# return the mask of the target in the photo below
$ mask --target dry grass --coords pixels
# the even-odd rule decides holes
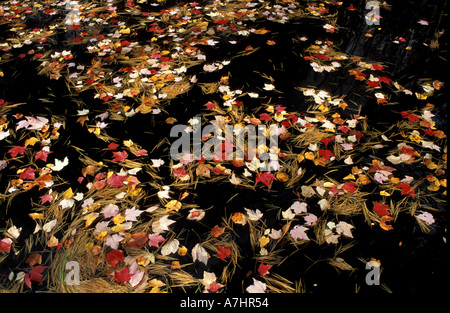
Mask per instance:
[[[330,207],[328,210],[338,215],[345,215],[352,216],[360,214],[364,209],[365,204],[367,200],[365,197],[371,193],[356,191],[358,192],[350,192],[346,194],[336,197],[334,197],[329,201]]]

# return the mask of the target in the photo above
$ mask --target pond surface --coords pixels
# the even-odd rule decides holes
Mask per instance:
[[[3,1],[0,5],[0,158],[0,287],[11,292],[248,292],[367,293],[439,291],[448,271],[446,196],[447,126],[446,103],[447,1],[378,3],[370,10],[363,1],[202,1],[198,3],[173,1],[47,1],[40,3],[26,1]],[[169,136],[174,126],[182,124],[189,133],[189,123],[198,115],[202,125],[277,125],[278,150],[273,152],[279,159],[268,173],[249,159],[243,161],[214,159],[193,159],[189,152],[180,163],[169,153],[176,136]],[[80,284],[68,284],[65,265],[70,260],[78,263]],[[377,284],[367,284],[368,261],[382,270]],[[367,18],[371,10],[376,13],[373,21]],[[234,154],[223,145],[221,153]]]

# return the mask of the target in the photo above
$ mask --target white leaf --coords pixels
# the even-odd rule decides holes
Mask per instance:
[[[55,159],[55,165],[50,168],[54,171],[59,171],[63,169],[64,167],[68,165],[69,161],[67,157],[65,157],[63,161],[58,160],[60,159]]]
[[[193,261],[194,263],[197,259],[198,260],[206,265],[208,261],[208,254],[206,250],[198,243],[199,244],[196,244],[192,250],[192,253]]]
[[[351,156],[348,156],[344,161],[345,164],[349,165],[353,164],[353,161]]]
[[[152,229],[154,233],[162,233],[169,230],[168,226],[169,226],[174,223],[175,223],[175,221],[168,219],[169,215],[166,215],[162,217],[157,221],[152,223]]]
[[[295,216],[295,215],[292,211],[292,210],[288,208],[287,210],[282,212],[282,215],[283,219],[287,219],[290,220],[294,218]]]
[[[232,184],[237,185],[239,185],[241,182],[241,180],[233,173],[230,179],[229,180]]]
[[[113,249],[118,249],[119,245],[119,243],[125,238],[117,234],[113,234],[112,236],[108,236],[106,240],[106,245],[107,245]]]
[[[139,217],[143,212],[143,211],[135,209],[135,207],[133,207],[129,209],[126,209],[125,214],[125,220],[128,221],[137,221],[137,217]]]
[[[256,211],[251,210],[246,208],[244,208],[246,211],[249,219],[253,221],[257,221],[258,220],[263,216],[263,213],[258,209],[256,209]]]
[[[165,256],[169,255],[169,254],[177,252],[179,246],[179,242],[177,239],[173,239],[166,243],[161,249],[161,254]]]
[[[264,293],[266,290],[266,284],[253,278],[253,285],[248,286],[246,289],[247,292],[250,293]]]
[[[17,239],[20,235],[22,228],[18,228],[14,225],[10,227],[7,231],[8,234],[12,237],[14,238],[12,239]]]
[[[57,223],[57,219],[55,219],[43,225],[43,229],[45,232],[49,232],[55,227]]]
[[[265,82],[264,87],[263,89],[269,91],[276,89],[274,88],[276,87],[272,84],[266,84]]]
[[[399,156],[397,156],[391,155],[386,158],[386,159],[393,164],[399,164],[403,162]]]
[[[303,202],[296,201],[291,205],[290,209],[294,211],[296,213],[294,214],[306,213],[307,211],[307,203]]]
[[[353,236],[351,232],[351,229],[354,228],[352,225],[342,221],[336,225],[336,231],[338,234],[342,234],[346,236],[346,237],[353,238]]]
[[[329,203],[327,199],[320,199],[322,200],[318,201],[318,203],[322,211],[328,209],[330,207]]]

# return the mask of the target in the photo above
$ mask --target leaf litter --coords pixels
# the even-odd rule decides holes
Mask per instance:
[[[397,233],[397,220],[406,220],[414,230],[427,234],[442,229],[444,220],[441,208],[445,204],[447,155],[446,134],[437,124],[434,101],[442,94],[445,84],[434,78],[418,78],[416,84],[402,84],[389,74],[389,64],[342,52],[333,39],[341,32],[335,12],[343,6],[342,2],[319,1],[309,4],[292,1],[233,1],[171,4],[164,1],[48,1],[41,3],[25,1],[2,1],[0,11],[2,34],[0,68],[2,76],[11,75],[5,67],[17,61],[35,68],[40,78],[48,83],[63,82],[73,106],[60,113],[48,111],[25,112],[20,109],[27,104],[0,98],[0,138],[3,154],[0,166],[2,180],[1,209],[11,213],[18,198],[28,197],[30,231],[17,226],[11,217],[6,221],[0,236],[0,261],[11,264],[1,287],[18,293],[40,288],[61,292],[185,292],[199,290],[206,292],[292,292],[305,290],[305,277],[288,275],[294,271],[304,273],[317,262],[324,261],[338,272],[352,273],[362,267],[360,258],[349,256],[344,251],[358,248],[358,236]],[[385,108],[395,107],[396,101],[416,101],[417,105],[398,111],[389,111],[396,123],[387,127],[371,123],[370,116],[360,115],[362,106],[350,95],[324,90],[312,85],[297,85],[292,87],[305,102],[301,108],[285,103],[286,87],[269,73],[253,72],[260,77],[239,86],[239,66],[246,57],[277,48],[282,39],[278,25],[311,23],[321,28],[321,39],[295,36],[290,39],[295,55],[315,73],[330,75],[338,73],[358,86],[366,98]],[[257,146],[256,151],[275,153],[279,158],[270,164],[272,171],[262,171],[259,158],[234,161],[237,151],[225,142],[211,160],[196,159],[188,152],[177,163],[168,153],[171,140],[166,126],[185,122],[185,131],[192,131],[194,115],[201,117],[201,125],[215,124],[224,132],[226,125],[276,125],[280,149],[271,152],[268,146]],[[202,198],[214,196],[199,191],[207,185],[218,194],[234,190],[222,205],[202,206]],[[67,284],[65,265],[70,261],[79,262],[80,284]],[[123,126],[141,122],[146,121],[146,133],[121,132]],[[239,204],[240,194],[260,195],[265,200]],[[199,88],[202,102],[186,103],[186,96]],[[194,106],[180,115],[173,106],[177,99],[183,99],[184,106]],[[330,253],[311,261],[316,246]],[[374,257],[364,249],[364,263]],[[39,101],[41,106],[53,101],[50,97]],[[419,19],[418,24],[425,27],[429,22]],[[303,261],[297,265],[290,259]]]

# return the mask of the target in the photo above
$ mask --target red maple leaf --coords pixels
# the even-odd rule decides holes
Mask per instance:
[[[185,169],[184,167],[180,167],[182,168],[178,168],[173,171],[174,175],[181,178],[187,175],[188,175],[188,174]]]
[[[315,52],[314,57],[320,58],[318,59],[327,60],[331,58],[321,53],[316,53]]]
[[[391,79],[385,76],[381,76],[383,77],[379,77],[379,81],[385,83],[389,85],[391,80]]]
[[[368,81],[367,82],[367,83],[369,86],[374,88],[379,87],[379,83],[378,81],[374,81],[370,80]]]
[[[228,247],[220,246],[216,246],[217,250],[218,250],[217,257],[218,257],[223,260],[230,256],[231,254],[231,249]]]
[[[264,173],[259,173],[256,175],[256,179],[255,182],[257,183],[261,182],[270,188],[270,184],[272,181],[273,180],[277,180],[275,176],[270,172],[262,172]]]
[[[215,282],[213,282],[209,285],[209,289],[211,292],[215,292],[224,286],[220,284],[214,281]]]
[[[123,151],[119,152],[113,152],[114,157],[112,161],[118,162],[125,161],[123,160],[127,159],[128,155],[126,151]]]
[[[345,133],[346,133],[351,130],[348,126],[340,126],[339,125],[338,130],[340,130]]]
[[[290,114],[289,113],[288,118],[291,119],[292,123],[296,123],[298,120],[298,116],[294,114]]]
[[[420,120],[416,115],[402,111],[401,113],[403,118],[408,118],[409,122],[412,123],[416,121],[419,122]]]
[[[263,276],[269,273],[269,271],[272,267],[272,265],[266,265],[262,263],[261,263],[258,269],[258,272]]]
[[[24,279],[26,285],[30,288],[31,288],[31,281],[36,281],[34,282],[42,283],[42,271],[48,267],[39,265],[38,266],[34,266],[29,272],[25,274]]]
[[[260,120],[263,121],[270,121],[271,118],[270,115],[267,114],[267,113],[263,113],[258,116],[260,116]]]
[[[115,280],[118,283],[124,283],[128,282],[131,278],[132,276],[129,272],[129,270],[126,266],[122,271],[118,272],[116,271],[114,272]]]
[[[376,201],[373,208],[375,212],[381,216],[391,215],[389,214],[391,214],[388,210],[388,205],[384,205],[377,202],[379,201]]]
[[[432,136],[434,135],[434,131],[429,128],[425,129],[424,130],[424,131],[427,135]]]
[[[106,262],[107,261],[114,269],[116,265],[124,261],[124,255],[122,251],[120,250],[112,250],[108,252],[105,258]]]
[[[411,195],[414,199],[415,197],[415,192],[413,188],[407,183],[403,183],[405,182],[401,183],[396,186],[397,188],[401,188],[401,195]]]
[[[30,167],[27,167],[25,170],[18,175],[20,179],[25,180],[29,179],[30,180],[34,180],[35,178],[35,173],[38,171]]]
[[[326,159],[326,160],[330,160],[331,157],[334,157],[334,155],[332,151],[331,150],[323,149],[319,149],[319,157],[322,157]]]
[[[205,104],[205,105],[207,109],[212,109],[216,108],[216,104],[213,102],[210,101]]]
[[[332,140],[331,139],[327,137],[322,137],[324,138],[321,138],[320,142],[324,143],[326,147]]]
[[[15,158],[18,154],[23,155],[26,148],[25,146],[16,146],[12,148],[6,153],[9,153],[11,156],[11,158]]]
[[[384,66],[382,65],[377,64],[373,64],[373,69],[376,70],[380,70],[380,71],[384,69]]]
[[[111,150],[116,150],[119,145],[113,142],[112,142],[108,145],[108,149]]]
[[[52,153],[52,151],[48,151],[42,150],[38,152],[35,155],[35,161],[37,161],[39,159],[45,162],[47,161],[48,154]]]
[[[342,185],[342,189],[343,189],[348,192],[354,192],[356,191],[355,186],[356,184],[351,182],[347,182]]]

